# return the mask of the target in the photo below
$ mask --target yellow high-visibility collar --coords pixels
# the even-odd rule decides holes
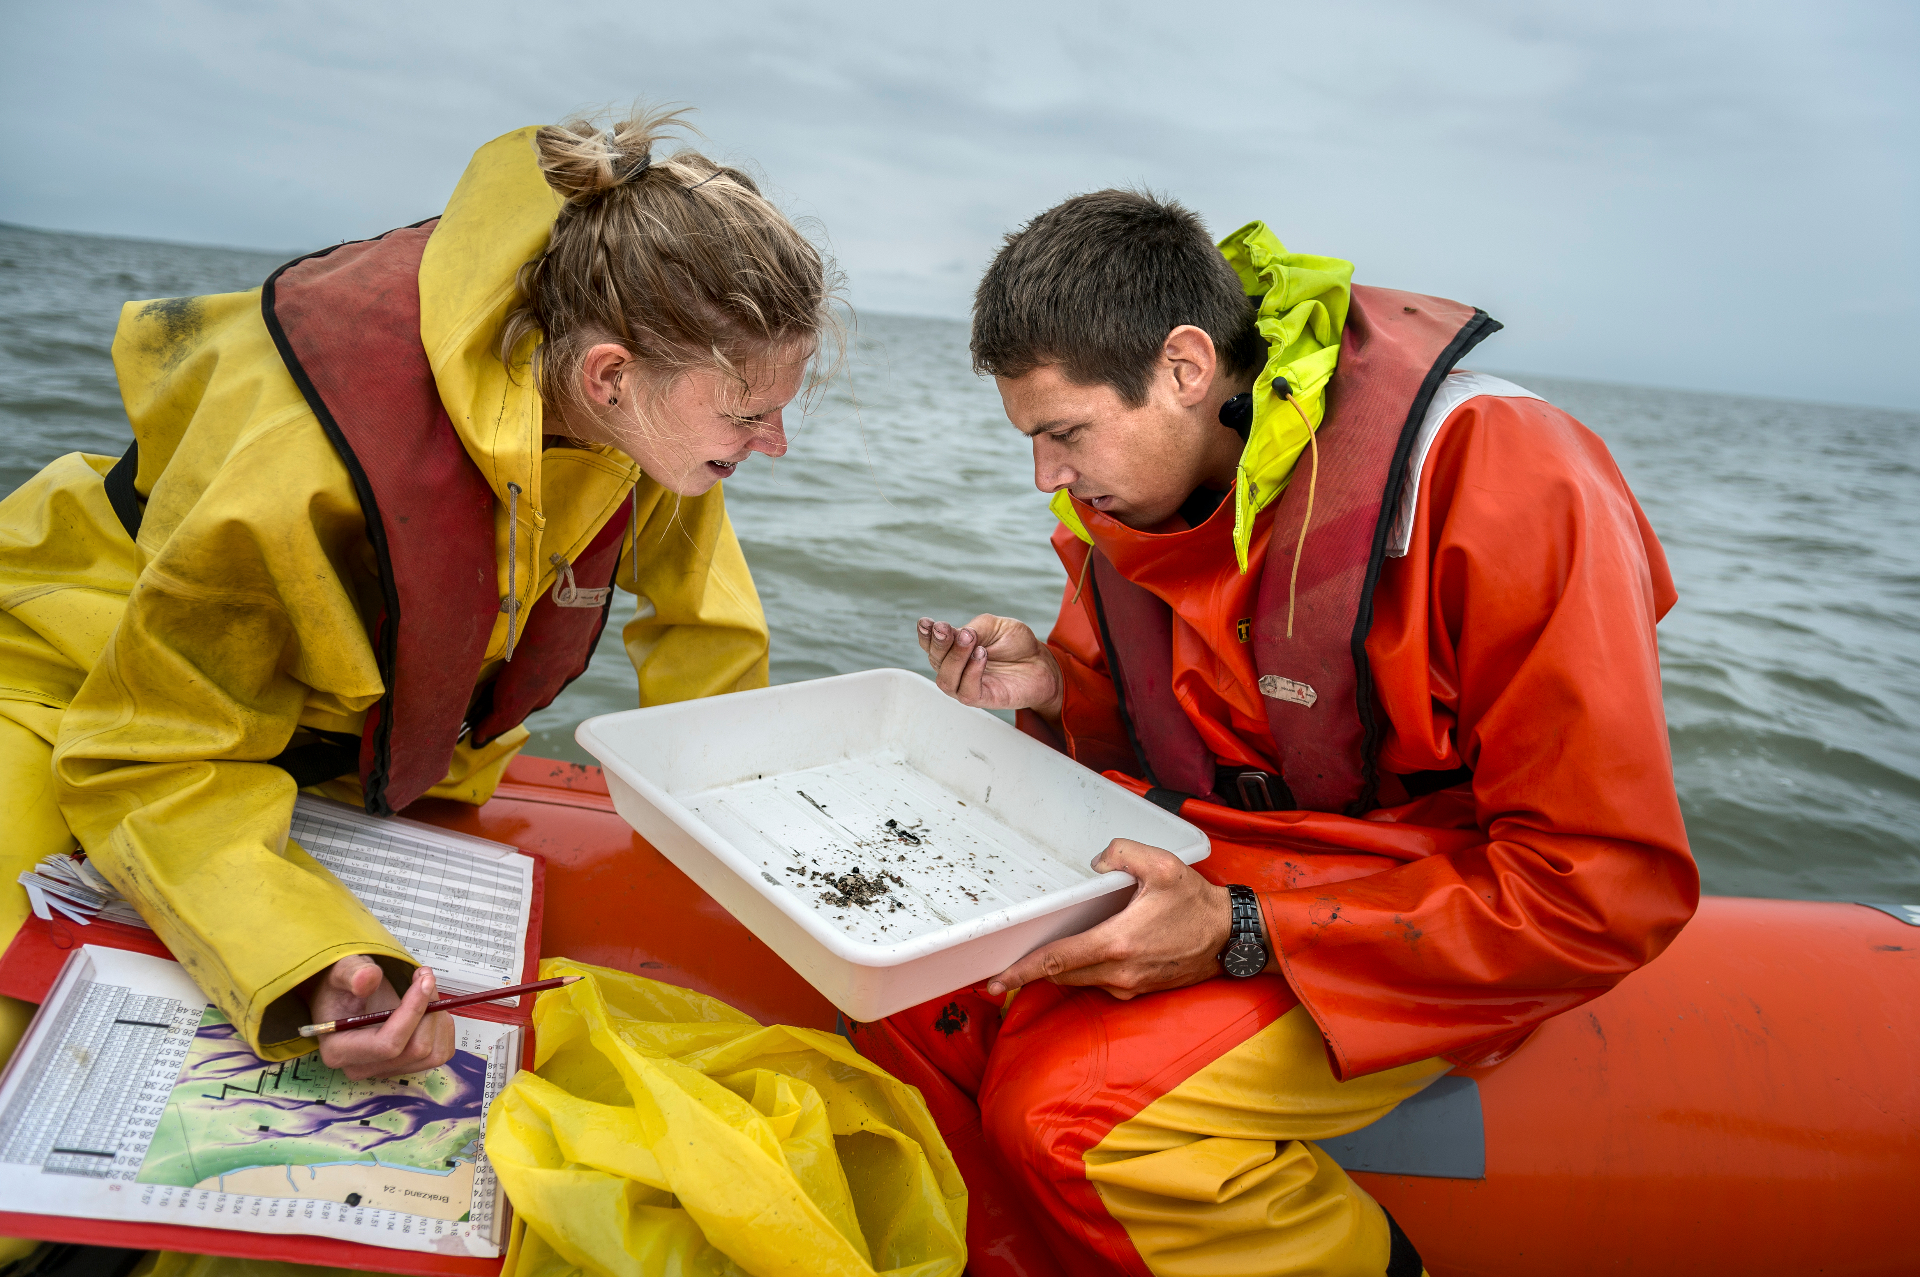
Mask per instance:
[[[1254,420],[1237,469],[1233,493],[1235,520],[1233,542],[1240,572],[1245,573],[1254,519],[1284,492],[1299,456],[1324,417],[1327,386],[1334,371],[1350,299],[1352,264],[1340,259],[1289,252],[1265,223],[1256,220],[1228,236],[1219,247],[1249,295],[1260,298],[1257,328],[1268,344],[1268,360],[1253,386]],[[1092,542],[1064,488],[1055,492],[1049,506],[1058,519],[1084,541]],[[1284,378],[1304,412],[1306,420],[1271,389],[1274,378]]]

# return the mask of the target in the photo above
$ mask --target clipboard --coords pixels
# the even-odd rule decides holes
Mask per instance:
[[[160,1249],[212,1255],[320,1265],[422,1277],[498,1277],[505,1259],[450,1256],[310,1235],[254,1232],[183,1225],[0,1211],[0,1236],[140,1250]],[[0,994],[37,1004],[44,1000],[74,947],[85,944],[129,950],[171,960],[173,955],[152,931],[103,920],[80,925],[57,916],[51,921],[29,915],[0,959]],[[545,861],[538,853],[515,849],[533,861],[522,983],[537,980],[545,887]],[[460,1016],[524,1026],[522,1068],[533,1067],[532,997],[522,996],[517,1007],[488,1003],[461,1008]]]

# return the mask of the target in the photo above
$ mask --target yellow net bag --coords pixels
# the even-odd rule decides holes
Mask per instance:
[[[836,1034],[782,1026],[765,1027],[713,998],[621,972],[551,958],[541,964],[541,976],[581,975],[588,978],[540,996],[533,1014],[537,1044],[536,1073],[521,1072],[488,1111],[485,1150],[516,1211],[513,1239],[502,1277],[639,1277],[750,1274],[754,1277],[958,1277],[965,1264],[966,1187],[919,1093],[863,1058]]]

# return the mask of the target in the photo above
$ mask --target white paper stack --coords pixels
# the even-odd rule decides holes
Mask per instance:
[[[400,817],[377,818],[330,800],[303,794],[296,799],[289,836],[346,886],[416,959],[434,969],[441,993],[452,996],[515,985],[524,979],[533,887],[533,860],[513,847]],[[55,913],[83,925],[100,918],[146,928],[139,914],[78,851],[49,857],[18,877],[38,917],[52,922]]]
[[[34,913],[43,920],[52,921],[54,910],[83,926],[97,918],[143,928],[148,925],[100,873],[88,863],[83,852],[48,856],[31,870],[21,873],[18,880],[27,891]]]

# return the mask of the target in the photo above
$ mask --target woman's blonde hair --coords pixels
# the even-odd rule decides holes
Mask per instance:
[[[585,406],[579,368],[588,349],[603,341],[619,342],[667,383],[690,368],[713,368],[746,386],[749,367],[793,345],[818,349],[824,338],[838,346],[837,271],[745,174],[684,147],[667,156],[655,153],[672,129],[689,129],[681,111],[639,109],[608,128],[584,116],[536,131],[538,161],[553,189],[565,198],[545,254],[522,267],[518,281],[522,298],[505,320],[498,351],[511,370],[528,339],[541,338],[530,356],[537,385],[549,400],[562,394]],[[815,361],[815,378],[831,361]]]

